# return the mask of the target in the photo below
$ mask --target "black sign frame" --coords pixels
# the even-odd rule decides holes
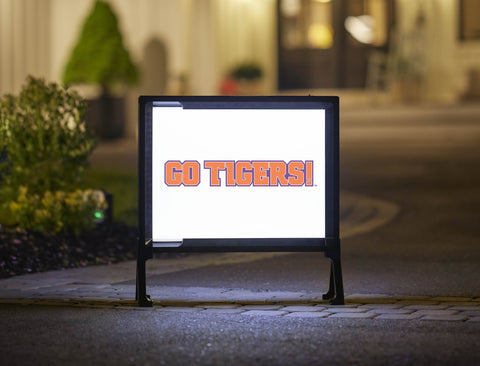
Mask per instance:
[[[260,96],[248,97],[226,96],[139,96],[138,186],[139,192],[139,234],[137,256],[136,300],[140,306],[152,306],[152,301],[146,291],[146,260],[152,258],[154,251],[165,252],[323,252],[331,261],[330,283],[328,292],[322,297],[334,304],[344,304],[344,298],[340,251],[339,220],[339,98],[331,96]],[[325,238],[266,238],[184,239],[182,244],[177,246],[167,246],[157,245],[152,239],[152,116],[152,109],[155,104],[163,106],[180,106],[187,109],[325,109]]]

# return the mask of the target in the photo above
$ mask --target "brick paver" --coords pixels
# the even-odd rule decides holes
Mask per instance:
[[[398,309],[403,307],[405,305],[397,304],[364,304],[366,305],[361,305],[357,307],[360,309],[365,309],[369,310],[376,309],[386,310],[389,309]]]
[[[371,319],[377,316],[375,315],[377,314],[366,313],[360,312],[362,313],[356,312],[358,313],[346,312],[343,313],[341,312],[337,313],[335,313],[330,316],[329,318],[347,318],[366,319]]]
[[[447,308],[450,310],[454,310],[469,311],[473,311],[477,310],[480,311],[480,305],[474,306],[476,305],[471,305],[473,306],[452,306]]]
[[[134,300],[134,286],[121,286],[73,283],[69,284],[62,283],[51,286],[35,286],[26,284],[25,288],[7,287],[0,288],[0,304],[63,306],[98,308],[110,308],[118,310],[156,311],[163,312],[181,312],[213,314],[222,314],[232,316],[266,316],[296,318],[309,318],[328,319],[333,318],[358,319],[426,321],[480,322],[480,298],[454,297],[398,296],[358,294],[346,297],[346,304],[342,306],[335,306],[319,301],[292,301],[278,302],[270,300],[260,301],[249,299],[232,299],[227,301],[217,300],[210,302],[195,301],[187,302],[181,299],[159,301],[153,295],[154,303],[153,308],[139,308]]]
[[[436,305],[432,305],[418,304],[419,305],[414,304],[413,305],[409,305],[405,307],[406,309],[421,310],[442,310],[447,308],[448,306],[440,304]]]
[[[376,308],[368,311],[368,313],[375,314],[410,314],[414,312],[415,310],[410,309],[386,308],[384,309],[380,308]]]
[[[217,304],[213,304],[215,305],[209,304],[199,304],[201,305],[196,305],[196,307],[199,307],[207,309],[234,309],[239,307],[242,305],[236,304],[223,304],[225,305]]]
[[[242,313],[241,314],[241,315],[256,316],[282,316],[288,313],[284,311],[268,310],[250,310]]]
[[[422,316],[414,314],[413,314],[381,314],[374,318],[377,319],[396,320],[413,320],[418,319]]]
[[[243,308],[241,309],[248,310],[259,310],[266,311],[273,310],[277,310],[283,307],[282,305],[246,305],[241,307]]]
[[[326,309],[324,308],[326,307],[321,307],[310,305],[312,306],[305,305],[301,305],[303,306],[288,306],[284,307],[281,309],[282,311],[293,312],[318,312]]]
[[[442,304],[450,307],[457,306],[469,306],[473,307],[478,306],[480,305],[479,303],[473,301],[465,302],[466,301],[460,302],[454,302],[448,301],[450,302],[442,302]]]
[[[336,313],[363,313],[367,312],[367,309],[354,308],[342,307],[335,307],[331,308],[327,308],[326,310],[327,312]]]
[[[323,318],[327,317],[331,315],[331,313],[326,312],[322,311],[320,312],[307,312],[304,311],[300,312],[293,312],[286,315],[284,316],[287,317],[306,318]]]
[[[453,315],[458,314],[458,311],[452,310],[419,310],[414,313],[424,316],[442,316]]]
[[[429,306],[434,305],[438,305],[439,303],[440,302],[436,301],[425,299],[420,300],[408,299],[402,299],[396,302],[396,304],[398,304],[406,306],[412,306],[424,305]]]
[[[428,315],[420,318],[420,320],[427,320],[446,321],[464,321],[468,319],[468,317],[464,315],[459,314],[449,315],[445,315],[439,314],[437,315]]]

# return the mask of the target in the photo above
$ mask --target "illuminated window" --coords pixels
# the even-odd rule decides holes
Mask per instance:
[[[282,46],[287,49],[306,48],[327,49],[332,47],[333,43],[332,10],[332,4],[331,0],[281,0],[280,7],[282,34]]]
[[[388,39],[387,22],[387,5],[385,0],[350,0],[348,3],[348,16],[345,20],[345,28],[352,38],[349,40],[353,43],[358,42],[362,44],[366,44],[376,46],[384,46]]]

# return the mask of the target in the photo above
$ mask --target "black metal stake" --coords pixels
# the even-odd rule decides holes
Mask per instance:
[[[330,300],[330,303],[334,305],[344,305],[344,297],[343,282],[341,264],[340,241],[339,239],[325,239],[325,256],[331,260],[330,275],[329,288],[328,292],[324,294],[322,298],[325,300]]]
[[[343,283],[341,265],[340,256],[336,256],[330,260],[332,260],[331,269],[333,273],[334,282],[335,290],[335,297],[331,300],[331,304],[336,305],[344,305],[344,296]]]
[[[146,260],[143,258],[137,260],[137,270],[136,293],[136,300],[140,307],[152,307],[153,303],[149,295],[146,294]]]
[[[331,263],[330,269],[329,288],[327,293],[323,294],[322,299],[325,300],[330,300],[335,297],[334,277],[333,264],[334,263]]]

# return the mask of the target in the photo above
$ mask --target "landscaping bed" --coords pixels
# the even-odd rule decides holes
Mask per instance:
[[[93,230],[79,235],[72,235],[61,233],[54,235],[48,235],[43,233],[20,230],[14,228],[4,227],[0,230],[0,278],[6,278],[17,275],[66,268],[82,267],[95,264],[109,264],[136,258],[137,228],[119,222],[115,222],[108,225],[100,225]]]
[[[87,107],[86,101],[75,91],[66,86],[29,76],[18,95],[0,95],[0,278],[4,278],[29,273],[99,264],[107,264],[136,258],[137,232],[137,181],[136,172],[130,170],[114,171],[89,167],[89,158],[98,142],[84,119]],[[101,190],[114,196],[114,203],[107,199]],[[108,209],[108,221],[98,224]]]

